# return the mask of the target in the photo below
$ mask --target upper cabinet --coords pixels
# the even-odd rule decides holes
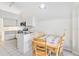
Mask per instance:
[[[17,26],[17,21],[18,23],[17,19],[5,18],[3,18],[4,20],[3,19],[4,27],[13,27]]]
[[[18,20],[20,20],[20,17],[18,15],[8,12],[1,10],[0,11],[0,16],[3,20],[3,26],[6,27],[14,27],[19,25]]]

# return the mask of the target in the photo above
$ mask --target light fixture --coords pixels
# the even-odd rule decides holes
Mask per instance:
[[[44,9],[46,7],[45,4],[41,4],[40,7],[42,9]]]
[[[10,2],[9,7],[12,7],[13,6],[15,2]]]

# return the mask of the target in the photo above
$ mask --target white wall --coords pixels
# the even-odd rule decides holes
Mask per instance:
[[[78,42],[79,42],[79,8],[78,8],[78,22],[77,23],[78,24]],[[79,49],[79,43],[78,43],[78,49]],[[78,6],[79,7],[79,6]]]

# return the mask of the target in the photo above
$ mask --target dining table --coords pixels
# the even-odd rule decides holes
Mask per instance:
[[[36,42],[39,44],[45,44],[46,49],[48,50],[50,55],[51,55],[52,52],[56,54],[57,56],[59,53],[60,43],[62,40],[61,36],[57,35],[44,35],[44,36],[37,38],[36,38],[31,41]]]

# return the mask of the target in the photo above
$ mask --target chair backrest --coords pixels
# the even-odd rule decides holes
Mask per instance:
[[[47,50],[46,43],[41,41],[34,41],[33,43],[35,46],[34,51],[35,49],[35,55],[38,56],[46,56],[47,54]]]
[[[63,35],[61,37],[60,45],[59,54],[61,54],[63,52],[64,40],[65,33],[63,33]]]
[[[61,46],[64,45],[64,41],[65,33],[63,33],[63,35],[61,37]]]

